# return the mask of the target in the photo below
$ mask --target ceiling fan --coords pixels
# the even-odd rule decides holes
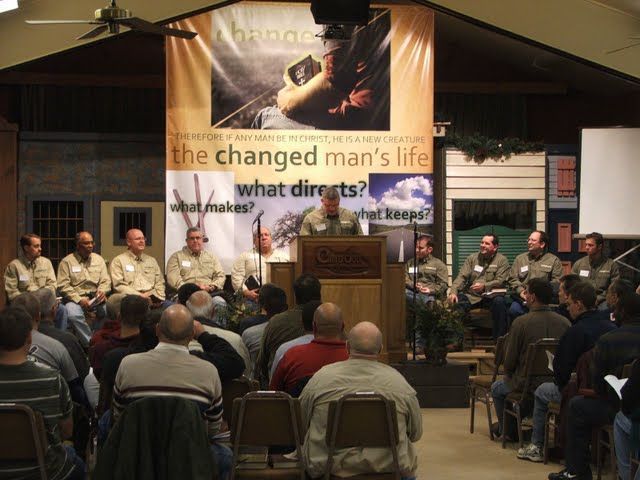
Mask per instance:
[[[115,0],[111,0],[110,4],[103,8],[95,10],[95,20],[26,20],[26,23],[35,25],[66,24],[90,24],[98,26],[76,38],[77,40],[93,38],[107,31],[112,34],[117,34],[120,30],[120,26],[125,26],[135,30],[162,35],[190,39],[194,38],[197,34],[196,32],[165,27],[161,25],[157,25],[137,17],[132,16],[130,11],[116,5]]]

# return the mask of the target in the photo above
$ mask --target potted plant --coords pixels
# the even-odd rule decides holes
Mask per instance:
[[[462,311],[443,300],[437,300],[427,303],[417,300],[415,305],[416,311],[416,332],[421,337],[424,347],[426,362],[432,365],[446,365],[446,356],[449,351],[457,350],[462,343],[463,335]],[[413,312],[409,311],[409,318],[413,318]],[[413,309],[412,304],[408,308]]]

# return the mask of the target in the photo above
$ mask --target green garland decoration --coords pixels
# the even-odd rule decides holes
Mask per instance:
[[[487,158],[504,161],[514,155],[544,151],[544,144],[541,142],[530,142],[524,141],[518,138],[507,138],[500,140],[492,139],[483,136],[476,133],[470,136],[462,137],[455,135],[445,138],[444,147],[453,147],[463,152],[469,158],[479,164],[483,163]]]

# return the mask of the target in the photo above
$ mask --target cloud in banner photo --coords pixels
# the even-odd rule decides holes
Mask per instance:
[[[367,27],[347,27],[351,38],[347,40],[320,39],[316,36],[323,27],[315,25],[307,4],[282,6],[239,3],[212,11],[211,125],[217,128],[360,130],[386,131],[390,129],[390,61],[391,15],[389,9],[372,9]]]
[[[394,262],[407,260],[414,255],[412,223],[416,222],[420,233],[431,234],[433,230],[433,178],[431,174],[416,175],[412,174],[369,174],[369,197],[367,207],[369,219],[369,233],[377,235],[383,235],[387,237],[387,253],[388,261]]]

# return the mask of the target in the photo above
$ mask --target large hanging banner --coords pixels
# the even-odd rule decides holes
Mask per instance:
[[[314,23],[308,4],[288,3],[242,2],[174,23],[176,27],[199,32],[194,41],[166,37],[167,80],[166,256],[183,247],[186,227],[199,225],[209,239],[207,248],[217,255],[228,273],[235,257],[251,247],[252,222],[263,209],[262,224],[271,229],[274,245],[286,248],[299,231],[304,215],[320,205],[320,194],[327,185],[335,185],[341,192],[341,205],[357,213],[365,233],[387,235],[390,257],[400,261],[412,255],[408,225],[416,221],[425,232],[433,225],[432,132],[433,108],[433,12],[420,6],[373,6],[367,27],[347,27],[334,33],[337,38],[319,38],[322,28]]]

